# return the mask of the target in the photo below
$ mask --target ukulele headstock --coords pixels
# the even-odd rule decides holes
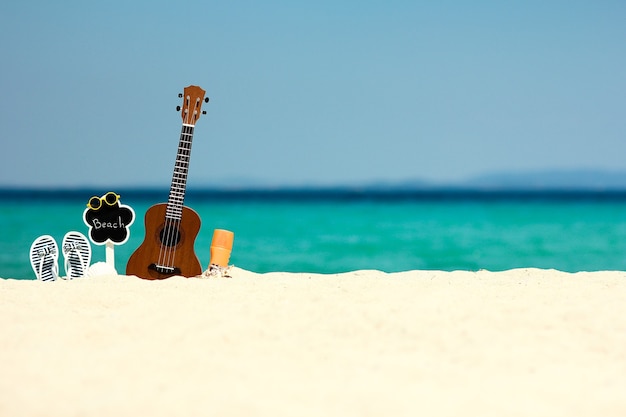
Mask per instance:
[[[206,111],[201,110],[203,102],[208,102],[209,98],[205,96],[205,90],[198,86],[192,85],[184,88],[184,93],[179,94],[179,97],[184,99],[182,105],[176,108],[181,111],[181,113],[183,124],[195,125],[201,114],[206,114]]]

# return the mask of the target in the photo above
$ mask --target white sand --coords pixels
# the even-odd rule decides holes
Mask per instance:
[[[261,275],[235,268],[232,278],[195,279],[175,278],[155,282],[117,275],[55,282],[0,280],[0,416],[386,416],[626,416],[626,272],[606,272],[567,274],[556,271],[525,269],[494,273],[416,271],[390,274],[367,270],[337,275],[271,273]]]

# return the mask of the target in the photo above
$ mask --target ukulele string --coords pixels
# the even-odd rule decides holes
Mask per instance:
[[[177,247],[181,238],[180,233],[180,228],[183,208],[184,190],[181,194],[180,188],[184,189],[186,182],[186,174],[190,157],[191,145],[191,138],[193,134],[193,126],[183,124],[176,163],[169,204],[176,202],[179,207],[174,218],[167,219],[167,227],[166,248],[164,252],[162,265],[172,269],[172,273],[175,269],[175,260]],[[186,100],[189,101],[189,95]]]
[[[168,222],[169,224],[169,220],[166,216],[164,227],[162,233],[161,232],[160,247],[158,261],[157,265],[160,266],[165,266],[164,263],[164,255],[165,257],[164,251],[167,247],[167,242],[169,238],[169,233],[168,228],[169,230]]]
[[[180,240],[180,227],[181,219],[171,219],[166,216],[159,254],[159,265],[174,270],[175,266],[174,264],[177,246]],[[177,168],[180,164],[186,167],[189,161],[191,146],[191,139],[187,142],[183,141],[183,134],[193,135],[193,126],[191,118],[195,121],[198,115],[198,109],[201,99],[197,97],[193,113],[189,112],[190,106],[190,95],[185,96],[186,101],[183,112],[183,130],[181,133],[181,141],[179,145],[184,149],[179,149],[179,153],[176,164],[175,173]],[[186,183],[186,175],[182,180]],[[182,206],[180,215],[182,216]]]
[[[176,221],[171,219],[169,220],[168,237],[165,264],[168,268],[174,268],[174,257],[173,252],[175,251],[177,230],[176,225]]]
[[[175,255],[176,249],[178,242],[180,230],[180,220],[171,220],[170,222],[171,226],[170,239],[169,243],[168,250],[167,266],[173,269],[175,267],[174,262],[175,264]]]
[[[169,263],[168,265],[172,268],[172,272],[174,272],[176,265],[175,267],[176,252],[180,238],[181,238],[180,233],[180,226],[181,220],[180,219],[172,221],[173,225],[173,239],[171,243],[169,254],[170,254]]]
[[[169,268],[173,267],[173,262],[172,247],[175,246],[176,233],[175,221],[166,217],[165,221],[165,225],[163,231],[163,236],[159,256],[159,265],[164,267]]]
[[[163,232],[162,244],[159,256],[159,264],[165,268],[175,270],[175,263],[176,248],[180,239],[180,216],[182,216],[182,207],[178,213],[178,205],[182,206],[182,196],[180,194],[181,181],[184,181],[183,174],[185,166],[188,162],[189,154],[189,146],[185,146],[186,144],[183,139],[183,134],[187,132],[186,126],[183,126],[179,148],[175,164],[174,173],[167,210],[173,210],[169,213],[170,217],[166,213],[166,219]]]

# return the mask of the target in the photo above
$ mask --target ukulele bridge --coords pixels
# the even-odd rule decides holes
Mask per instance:
[[[181,271],[180,268],[152,263],[152,264],[149,265],[148,269],[155,271],[161,274],[168,275],[181,275]]]

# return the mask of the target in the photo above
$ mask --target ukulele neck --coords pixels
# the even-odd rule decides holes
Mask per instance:
[[[194,125],[186,124],[183,123],[179,142],[178,149],[169,195],[166,212],[166,218],[173,220],[180,220],[182,216],[188,173],[194,129]]]

